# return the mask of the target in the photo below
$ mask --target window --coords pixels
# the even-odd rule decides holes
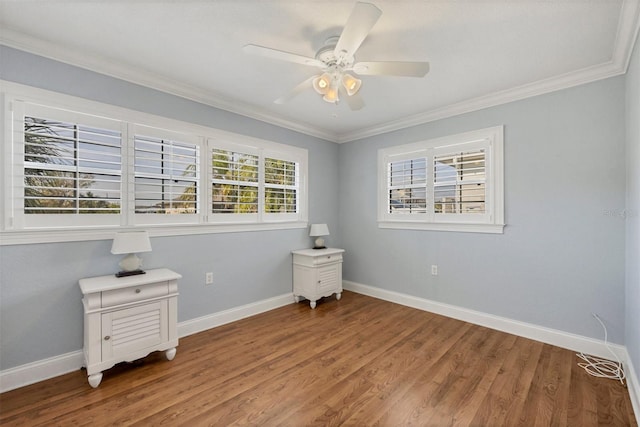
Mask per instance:
[[[379,226],[383,228],[394,228],[501,233],[503,229],[503,130],[501,126],[438,139],[383,149],[379,150],[379,181],[378,214]]]
[[[112,237],[113,229],[143,227],[153,230],[153,235],[171,235],[295,228],[307,227],[307,150],[115,107],[11,83],[6,83],[20,95],[4,93],[5,135],[3,139],[1,220],[2,244],[87,240]]]
[[[200,196],[199,145],[195,137],[143,126],[135,126],[134,135],[134,209],[136,216],[136,223],[167,223],[198,222]]]
[[[275,158],[267,157],[264,159],[265,171],[265,187],[264,212],[271,214],[281,213],[284,214],[298,213],[297,192],[298,194],[298,167],[296,162]]]
[[[389,196],[389,213],[426,213],[427,204],[426,195],[426,157],[395,161],[389,163],[389,184],[388,188]]]
[[[233,215],[245,216],[250,215],[257,217],[258,210],[259,176],[259,156],[255,154],[249,154],[236,151],[213,148],[211,159],[213,171],[212,186],[212,214]]]
[[[20,130],[17,134],[22,143],[15,152],[22,167],[20,176],[16,176],[15,186],[19,201],[14,205],[16,224],[24,227],[47,227],[119,224],[119,216],[122,210],[122,196],[121,191],[122,173],[121,168],[122,132],[118,122],[30,104],[21,115],[17,124]]]
[[[436,214],[486,214],[486,172],[485,149],[475,151],[459,152],[434,157],[434,210]]]
[[[209,143],[211,148],[212,182],[212,193],[211,216],[214,221],[231,223],[258,222],[278,222],[295,221],[305,211],[300,204],[299,195],[301,191],[304,157],[293,153],[240,145],[211,139]]]

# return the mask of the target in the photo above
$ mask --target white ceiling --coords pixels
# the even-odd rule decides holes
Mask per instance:
[[[351,0],[208,0],[120,0],[116,1],[0,0],[0,43],[73,64],[337,142],[346,141],[624,73],[638,29],[639,0],[370,0],[384,12],[356,54],[356,60],[430,61],[431,70],[425,78],[363,76],[362,94],[366,105],[361,111],[351,111],[346,104],[328,104],[310,89],[282,106],[272,102],[317,72],[316,68],[249,55],[241,49],[246,44],[256,44],[312,57],[328,36],[339,35],[355,3]]]

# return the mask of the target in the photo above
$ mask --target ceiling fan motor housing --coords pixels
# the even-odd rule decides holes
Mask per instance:
[[[336,54],[335,49],[340,36],[332,36],[327,39],[324,44],[317,52],[315,58],[320,61],[326,64],[327,68],[335,67],[341,70],[349,69],[353,64],[355,60],[355,56],[348,56],[347,52],[343,52],[345,55]]]

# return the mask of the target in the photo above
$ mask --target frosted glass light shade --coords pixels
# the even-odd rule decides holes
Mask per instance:
[[[313,87],[317,93],[324,95],[328,91],[331,84],[331,76],[327,73],[322,74],[322,75],[315,78],[312,83]]]
[[[338,91],[331,87],[323,97],[323,100],[330,103],[337,103],[339,100]]]
[[[349,96],[352,96],[358,92],[361,86],[362,82],[361,80],[356,78],[349,74],[343,74],[342,81],[343,85],[347,92]]]

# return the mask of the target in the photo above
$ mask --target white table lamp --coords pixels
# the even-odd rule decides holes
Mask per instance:
[[[328,236],[330,233],[327,224],[311,224],[309,236],[313,237],[317,237],[315,240],[313,249],[322,249],[326,248],[322,236]]]
[[[137,231],[135,232],[126,232],[116,233],[111,250],[111,254],[129,254],[118,264],[122,270],[116,274],[116,277],[122,277],[146,273],[141,269],[142,261],[136,254],[143,252],[149,252],[152,250],[148,233],[147,231]]]

